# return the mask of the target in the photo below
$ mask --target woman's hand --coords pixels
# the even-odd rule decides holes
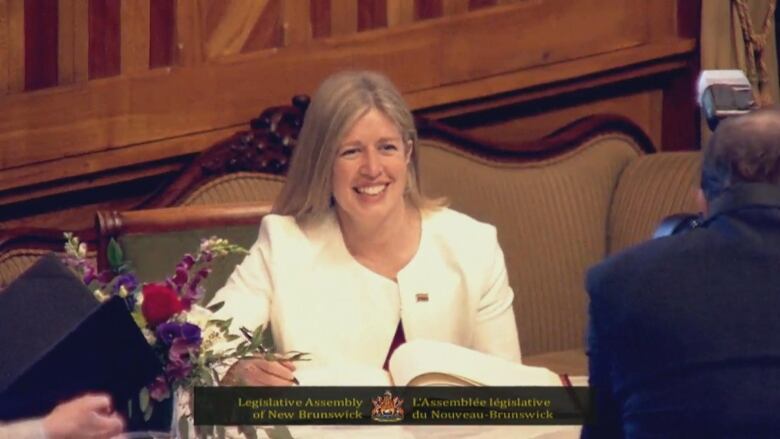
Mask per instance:
[[[43,427],[49,439],[66,439],[87,438],[98,439],[111,438],[121,433],[124,428],[124,423],[121,417],[113,411],[110,396],[103,394],[89,394],[60,404],[43,419]]]
[[[234,386],[242,385],[253,386],[290,386],[298,383],[292,372],[296,369],[294,365],[291,361],[271,361],[261,358],[242,359],[235,363],[228,371],[221,381],[221,385]]]

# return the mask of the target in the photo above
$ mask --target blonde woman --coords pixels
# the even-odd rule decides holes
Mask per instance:
[[[263,219],[257,241],[212,302],[226,302],[218,315],[233,318],[233,329],[271,323],[277,350],[310,352],[313,361],[307,365],[383,367],[393,348],[405,340],[428,339],[449,342],[519,362],[520,353],[512,304],[513,293],[508,283],[503,254],[497,241],[494,227],[444,207],[442,202],[425,197],[420,189],[415,146],[417,138],[412,115],[397,90],[387,78],[374,72],[345,72],[327,78],[317,91],[308,109],[284,188],[274,205],[273,213]],[[225,378],[226,383],[241,382],[251,385],[289,385],[294,382],[294,364],[253,359],[236,362]]]

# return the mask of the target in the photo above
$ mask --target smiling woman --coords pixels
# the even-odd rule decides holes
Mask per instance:
[[[356,366],[384,368],[393,349],[408,339],[430,339],[452,343],[516,361],[520,353],[512,304],[513,293],[508,283],[503,253],[498,245],[495,228],[444,207],[444,201],[427,198],[420,190],[415,145],[417,137],[411,113],[388,78],[373,72],[344,72],[326,79],[312,99],[282,192],[273,207],[273,214],[263,218],[258,239],[249,254],[212,301],[225,303],[217,317],[232,318],[232,330],[271,323],[276,349],[309,352],[313,360],[302,367],[350,368]],[[222,382],[256,385],[289,385],[295,382],[295,367],[292,363],[250,359],[237,362],[228,372]]]

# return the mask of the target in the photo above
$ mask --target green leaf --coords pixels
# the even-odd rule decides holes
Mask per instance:
[[[152,405],[148,405],[147,410],[144,410],[143,416],[145,421],[147,421],[148,422],[152,415],[153,411],[153,407]]]
[[[112,238],[109,242],[107,249],[107,256],[110,267],[115,271],[120,269],[124,262],[124,258],[123,253],[121,247],[116,240]]]
[[[140,390],[139,395],[139,406],[142,412],[146,413],[147,409],[150,407],[149,400],[150,402],[150,397],[148,388],[144,387]]]
[[[216,313],[218,311],[224,306],[225,302],[223,301],[212,304],[206,307],[209,311]]]

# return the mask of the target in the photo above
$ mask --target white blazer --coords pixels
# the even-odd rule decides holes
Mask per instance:
[[[358,364],[371,367],[382,367],[400,318],[402,322],[407,340],[428,339],[449,342],[517,361],[521,358],[512,304],[513,292],[508,283],[504,257],[497,240],[495,227],[478,221],[450,209],[423,212],[421,238],[418,250],[411,260],[398,274],[397,283],[370,270],[355,260],[345,246],[337,219],[333,211],[316,224],[300,227],[291,216],[268,215],[262,220],[258,239],[244,260],[234,271],[224,287],[217,292],[211,303],[224,301],[225,305],[217,313],[216,318],[234,318],[230,331],[238,334],[238,327],[245,326],[251,330],[270,321],[277,352],[295,350],[311,353],[312,361],[307,366]]]

